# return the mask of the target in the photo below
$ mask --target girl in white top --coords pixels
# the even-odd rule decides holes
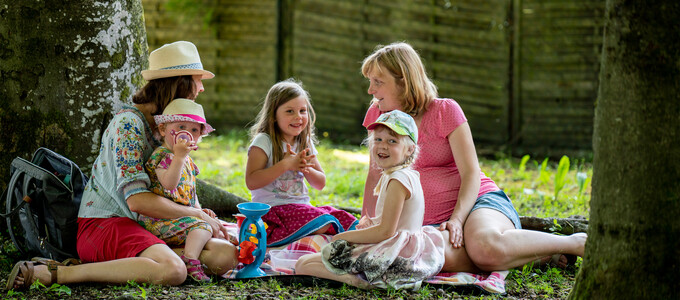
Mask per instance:
[[[319,190],[324,188],[326,181],[325,173],[316,157],[314,130],[315,115],[307,93],[298,82],[291,79],[277,83],[270,88],[256,122],[251,129],[252,142],[249,147],[245,178],[247,187],[251,190],[252,201],[271,205],[273,207],[262,218],[267,225],[267,246],[279,246],[288,244],[310,234],[334,234],[354,228],[358,221],[352,214],[329,206],[315,207],[311,205],[305,180],[313,187]]]
[[[379,117],[376,122],[368,127],[372,129],[367,139],[372,159],[383,172],[374,192],[378,197],[375,217],[364,221],[357,230],[341,233],[333,237],[333,242],[323,247],[320,253],[303,256],[296,264],[296,273],[316,276],[339,281],[362,288],[378,287],[383,288],[391,287],[397,289],[419,289],[423,280],[437,274],[444,265],[444,239],[436,228],[422,225],[424,214],[424,197],[418,173],[409,167],[417,155],[417,130],[415,122],[411,116],[400,111],[394,110]]]

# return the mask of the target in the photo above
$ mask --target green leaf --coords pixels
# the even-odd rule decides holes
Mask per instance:
[[[557,200],[558,195],[563,188],[566,182],[567,173],[568,173],[570,166],[569,158],[565,154],[560,160],[554,182],[555,186],[554,195],[554,199]]]

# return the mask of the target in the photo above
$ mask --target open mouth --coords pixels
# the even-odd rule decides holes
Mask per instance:
[[[382,159],[390,157],[389,156],[388,154],[380,153],[379,153],[378,152],[377,157]]]

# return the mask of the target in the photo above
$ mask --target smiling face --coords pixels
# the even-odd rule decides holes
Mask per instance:
[[[173,122],[165,123],[161,124],[160,131],[162,137],[163,135],[164,146],[170,149],[174,146],[175,134],[174,136],[173,131],[176,133],[183,130],[190,132],[195,142],[198,143],[201,137],[202,128],[202,124],[191,122],[182,121],[180,122]]]
[[[403,87],[400,86],[396,78],[386,72],[380,72],[378,68],[374,68],[368,75],[369,82],[368,94],[372,95],[377,101],[378,108],[382,112],[388,112],[397,109],[402,111],[403,97]]]
[[[292,145],[294,144],[294,138],[297,136],[307,127],[309,118],[308,111],[308,103],[306,98],[299,96],[288,101],[279,106],[276,110],[275,119],[283,139],[288,143]]]
[[[371,148],[371,154],[374,162],[382,169],[387,169],[404,163],[413,152],[414,148],[405,143],[404,139],[409,137],[399,135],[385,126],[381,125],[375,128],[372,133]]]

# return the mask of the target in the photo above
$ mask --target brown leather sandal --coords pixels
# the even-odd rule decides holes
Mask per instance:
[[[47,265],[50,263],[56,264],[58,266],[67,266],[78,265],[82,263],[80,259],[72,258],[68,258],[61,262],[52,259],[41,257],[33,257],[30,261],[37,262]]]
[[[43,260],[35,261],[20,261],[15,264],[8,278],[5,290],[15,289],[28,289],[33,284],[34,280],[34,267],[37,265],[47,265],[48,270],[51,275],[51,283],[57,283],[57,268],[63,264],[47,259]],[[18,278],[23,278],[23,284],[15,286],[15,284]]]

